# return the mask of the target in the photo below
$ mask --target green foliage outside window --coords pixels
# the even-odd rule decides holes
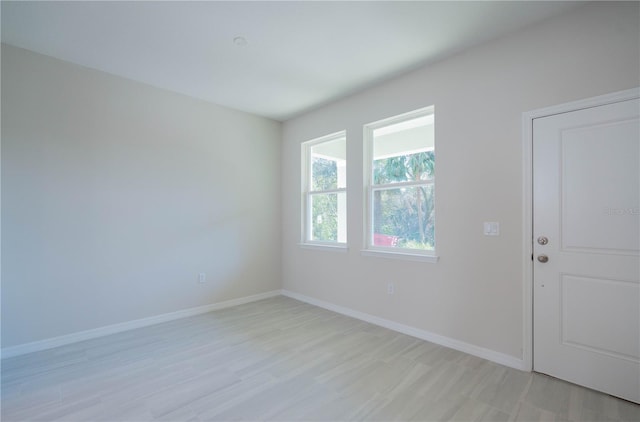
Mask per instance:
[[[435,245],[434,226],[434,193],[432,184],[419,186],[391,187],[373,190],[373,229],[375,234],[397,237],[397,247],[413,249],[433,250]],[[435,156],[433,151],[422,152],[374,160],[373,178],[374,185],[382,185],[400,182],[418,182],[433,179],[435,166]]]
[[[338,231],[337,223],[338,221],[338,193],[330,193],[328,194],[314,194],[311,198],[312,239],[322,241],[337,241]],[[313,157],[312,162],[312,190],[320,190],[335,189],[338,183],[337,166],[336,161]]]

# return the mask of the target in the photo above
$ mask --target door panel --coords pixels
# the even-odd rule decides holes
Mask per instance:
[[[633,208],[625,209],[633,205],[630,201],[640,190],[640,178],[637,173],[638,159],[640,152],[638,137],[638,122],[633,120],[603,123],[564,130],[561,136],[561,155],[560,162],[563,172],[561,180],[562,202],[562,246],[564,250],[589,250],[607,253],[626,253],[637,254],[640,247],[640,238],[637,234],[640,229],[637,218],[633,218]],[[625,212],[629,212],[629,218],[611,218]],[[615,165],[601,168],[600,163],[615,163]]]
[[[593,352],[636,361],[640,358],[640,320],[629,320],[629,315],[638,315],[640,304],[638,300],[639,294],[638,284],[621,281],[598,278],[592,278],[564,274],[561,279],[561,343],[565,345],[589,350]],[[617,327],[611,331],[611,326]]]
[[[534,370],[640,403],[640,102],[636,99],[535,119],[533,125],[534,303]],[[541,244],[534,240],[541,236],[548,237],[548,243]],[[542,255],[549,257],[544,264],[536,258]]]

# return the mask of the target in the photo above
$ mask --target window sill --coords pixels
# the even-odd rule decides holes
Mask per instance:
[[[377,257],[383,258],[403,260],[423,262],[433,263],[437,263],[440,257],[433,255],[429,255],[407,252],[386,251],[366,249],[361,251],[362,256]]]
[[[334,245],[330,244],[310,243],[299,243],[298,246],[303,249],[316,250],[344,253],[348,252],[348,247],[344,244],[340,244]]]

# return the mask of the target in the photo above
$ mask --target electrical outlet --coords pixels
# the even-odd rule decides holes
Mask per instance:
[[[394,283],[388,283],[387,288],[387,293],[391,295],[392,293],[393,295],[395,291],[395,287]]]
[[[198,276],[198,281],[199,283],[203,283],[206,282],[206,273],[199,273]]]

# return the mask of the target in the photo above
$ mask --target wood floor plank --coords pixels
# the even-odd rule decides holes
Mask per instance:
[[[522,372],[285,297],[277,297],[230,308],[4,360],[2,364],[2,421],[188,421],[192,422],[237,420],[310,421],[409,421],[583,421],[640,422],[640,406],[540,374]]]

